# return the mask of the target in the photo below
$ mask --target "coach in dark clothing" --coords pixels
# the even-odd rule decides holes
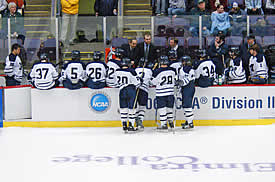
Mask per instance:
[[[183,46],[179,46],[178,43],[178,39],[176,38],[171,38],[169,42],[169,47],[167,49],[167,53],[171,50],[175,50],[177,54],[178,59],[180,59],[183,55],[184,57],[184,48]]]
[[[115,16],[117,15],[118,1],[119,0],[96,0],[94,5],[94,9],[96,14],[96,16]]]
[[[143,58],[148,59],[148,62],[153,62],[155,61],[157,57],[156,50],[155,46],[151,43],[151,35],[148,33],[147,32],[144,36],[144,42],[138,44],[137,47],[137,61],[138,59],[137,63],[139,61],[141,57],[145,57]]]
[[[136,50],[137,43],[137,39],[135,38],[131,39],[129,39],[128,42],[130,43],[126,44],[123,44],[121,47],[124,51],[125,49],[126,55],[129,59],[130,57],[131,63],[131,64],[136,66],[137,48]]]
[[[215,40],[210,46],[208,53],[210,57],[213,61],[216,67],[216,73],[219,75],[223,75],[225,64],[225,62],[226,56],[228,52],[228,47],[225,43],[225,36],[222,34],[218,34],[215,38]]]

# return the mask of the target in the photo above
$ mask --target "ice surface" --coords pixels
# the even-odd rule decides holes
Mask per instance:
[[[275,125],[267,125],[265,126],[255,126],[197,127],[192,131],[177,131],[176,134],[155,132],[152,128],[145,128],[145,132],[133,134],[124,134],[120,128],[0,128],[0,182],[92,182],[96,181],[103,182],[130,182],[198,182],[275,182]]]

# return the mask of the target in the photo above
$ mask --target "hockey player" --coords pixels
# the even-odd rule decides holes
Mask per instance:
[[[195,75],[197,85],[203,88],[205,88],[213,85],[213,83],[216,77],[215,66],[212,60],[207,58],[206,50],[204,49],[200,50],[198,50],[198,54],[199,60],[195,61],[194,65]]]
[[[84,63],[80,61],[80,51],[76,50],[73,50],[71,54],[72,60],[65,64],[64,65],[62,69],[62,75],[61,79],[64,87],[73,90],[82,88],[86,79],[85,70],[85,65]]]
[[[258,45],[256,44],[253,45],[253,46],[249,48],[249,51],[252,56],[249,59],[249,68],[250,74],[249,79],[251,83],[258,84],[262,84],[267,83],[268,75],[268,69],[265,58],[263,54],[259,53],[260,49]]]
[[[160,115],[161,128],[160,129],[164,130],[168,130],[167,121],[168,121],[170,127],[174,129],[173,118],[173,110],[175,97],[174,99],[174,90],[176,74],[176,70],[175,69],[168,66],[169,65],[169,61],[167,56],[161,56],[160,59],[160,68],[156,69],[153,73],[153,77],[152,82],[153,85],[156,85],[156,91],[157,109]]]
[[[58,73],[56,70],[55,66],[51,63],[49,62],[49,58],[47,54],[45,53],[44,53],[40,55],[40,62],[34,64],[32,68],[30,73],[30,77],[32,81],[33,86],[38,89],[43,90],[47,90],[55,87],[58,86],[59,83],[58,78]]]
[[[86,83],[89,88],[94,89],[101,89],[105,87],[106,86],[106,82],[107,70],[108,68],[105,62],[101,61],[102,54],[98,51],[95,51],[93,57],[93,61],[86,66],[86,71],[88,78],[87,82]]]
[[[136,125],[139,129],[143,129],[144,128],[143,123],[146,107],[148,99],[148,95],[149,87],[152,76],[153,73],[151,69],[154,64],[150,62],[149,63],[143,58],[141,58],[138,64],[138,66],[135,70],[137,74],[142,80],[141,86],[137,89],[139,89],[137,97],[137,101],[138,105],[136,112]]]
[[[178,53],[174,50],[170,50],[169,52],[168,50],[168,59],[169,57],[170,64],[169,66],[175,69],[176,69],[177,73],[177,75],[178,75],[180,68],[181,70],[182,64],[178,59],[177,54]]]
[[[16,44],[13,44],[11,50],[11,54],[8,55],[6,59],[4,71],[7,76],[6,77],[6,86],[13,86],[20,85],[22,80],[23,70],[22,64],[21,60],[19,56],[20,52],[20,45]]]
[[[123,57],[124,57],[125,53],[125,51],[124,50],[120,48],[116,48],[115,50],[115,54],[116,58],[114,59],[109,60],[107,64],[108,68],[106,82],[107,86],[111,87],[115,87],[117,85],[114,78],[114,74],[116,70],[120,68],[120,62]]]
[[[180,125],[182,125],[182,129],[192,128],[194,127],[193,122],[194,115],[193,114],[192,107],[193,99],[195,92],[195,72],[192,66],[192,64],[190,56],[183,56],[181,59],[182,64],[182,68],[180,69],[179,76],[179,82],[181,87],[182,101],[182,105],[184,109],[185,120],[187,120],[185,122]]]
[[[129,58],[123,58],[121,61],[121,69],[117,69],[113,76],[114,76],[114,83],[116,83],[120,90],[119,95],[120,112],[122,125],[125,132],[130,131],[136,131],[136,128],[134,127],[135,121],[135,114],[134,105],[136,94],[136,88],[140,83],[136,73],[135,70],[130,68],[131,62]],[[127,127],[128,116],[129,118],[129,124]]]
[[[227,83],[230,84],[238,84],[245,83],[246,81],[246,74],[244,69],[242,65],[242,60],[240,56],[240,51],[238,47],[231,47],[229,50],[230,61],[229,62],[229,67],[225,69],[225,75],[227,79]]]

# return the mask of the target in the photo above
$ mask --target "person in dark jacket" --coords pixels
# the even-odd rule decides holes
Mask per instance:
[[[170,50],[175,50],[176,52],[177,57],[180,58],[184,55],[184,48],[183,46],[179,46],[178,43],[178,39],[176,38],[171,38],[169,42],[169,48],[168,46],[166,53],[167,51],[167,55]]]
[[[137,65],[136,56],[137,58],[137,48],[136,50],[137,43],[137,39],[135,38],[130,39],[128,40],[128,44],[124,44],[120,47],[125,50],[126,54],[126,56],[128,59],[129,57],[131,61],[131,65],[134,65],[135,68]]]
[[[155,63],[153,62],[155,61],[157,57],[156,50],[155,46],[151,43],[151,34],[149,33],[145,33],[144,38],[144,42],[139,43],[137,46],[137,60],[140,60],[141,57],[145,57],[143,58],[148,59],[148,63],[149,62]]]
[[[98,16],[116,16],[117,14],[118,4],[118,0],[96,0],[94,5],[95,15]]]

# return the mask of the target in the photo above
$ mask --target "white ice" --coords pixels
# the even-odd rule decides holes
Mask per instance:
[[[192,131],[178,131],[174,134],[170,133],[158,133],[152,128],[145,128],[145,132],[133,134],[124,134],[120,128],[0,128],[0,182],[92,182],[96,181],[105,182],[169,182],[275,182],[275,125],[267,125],[265,126],[231,126],[217,127],[211,126],[197,127]],[[235,168],[224,169],[230,165]]]

